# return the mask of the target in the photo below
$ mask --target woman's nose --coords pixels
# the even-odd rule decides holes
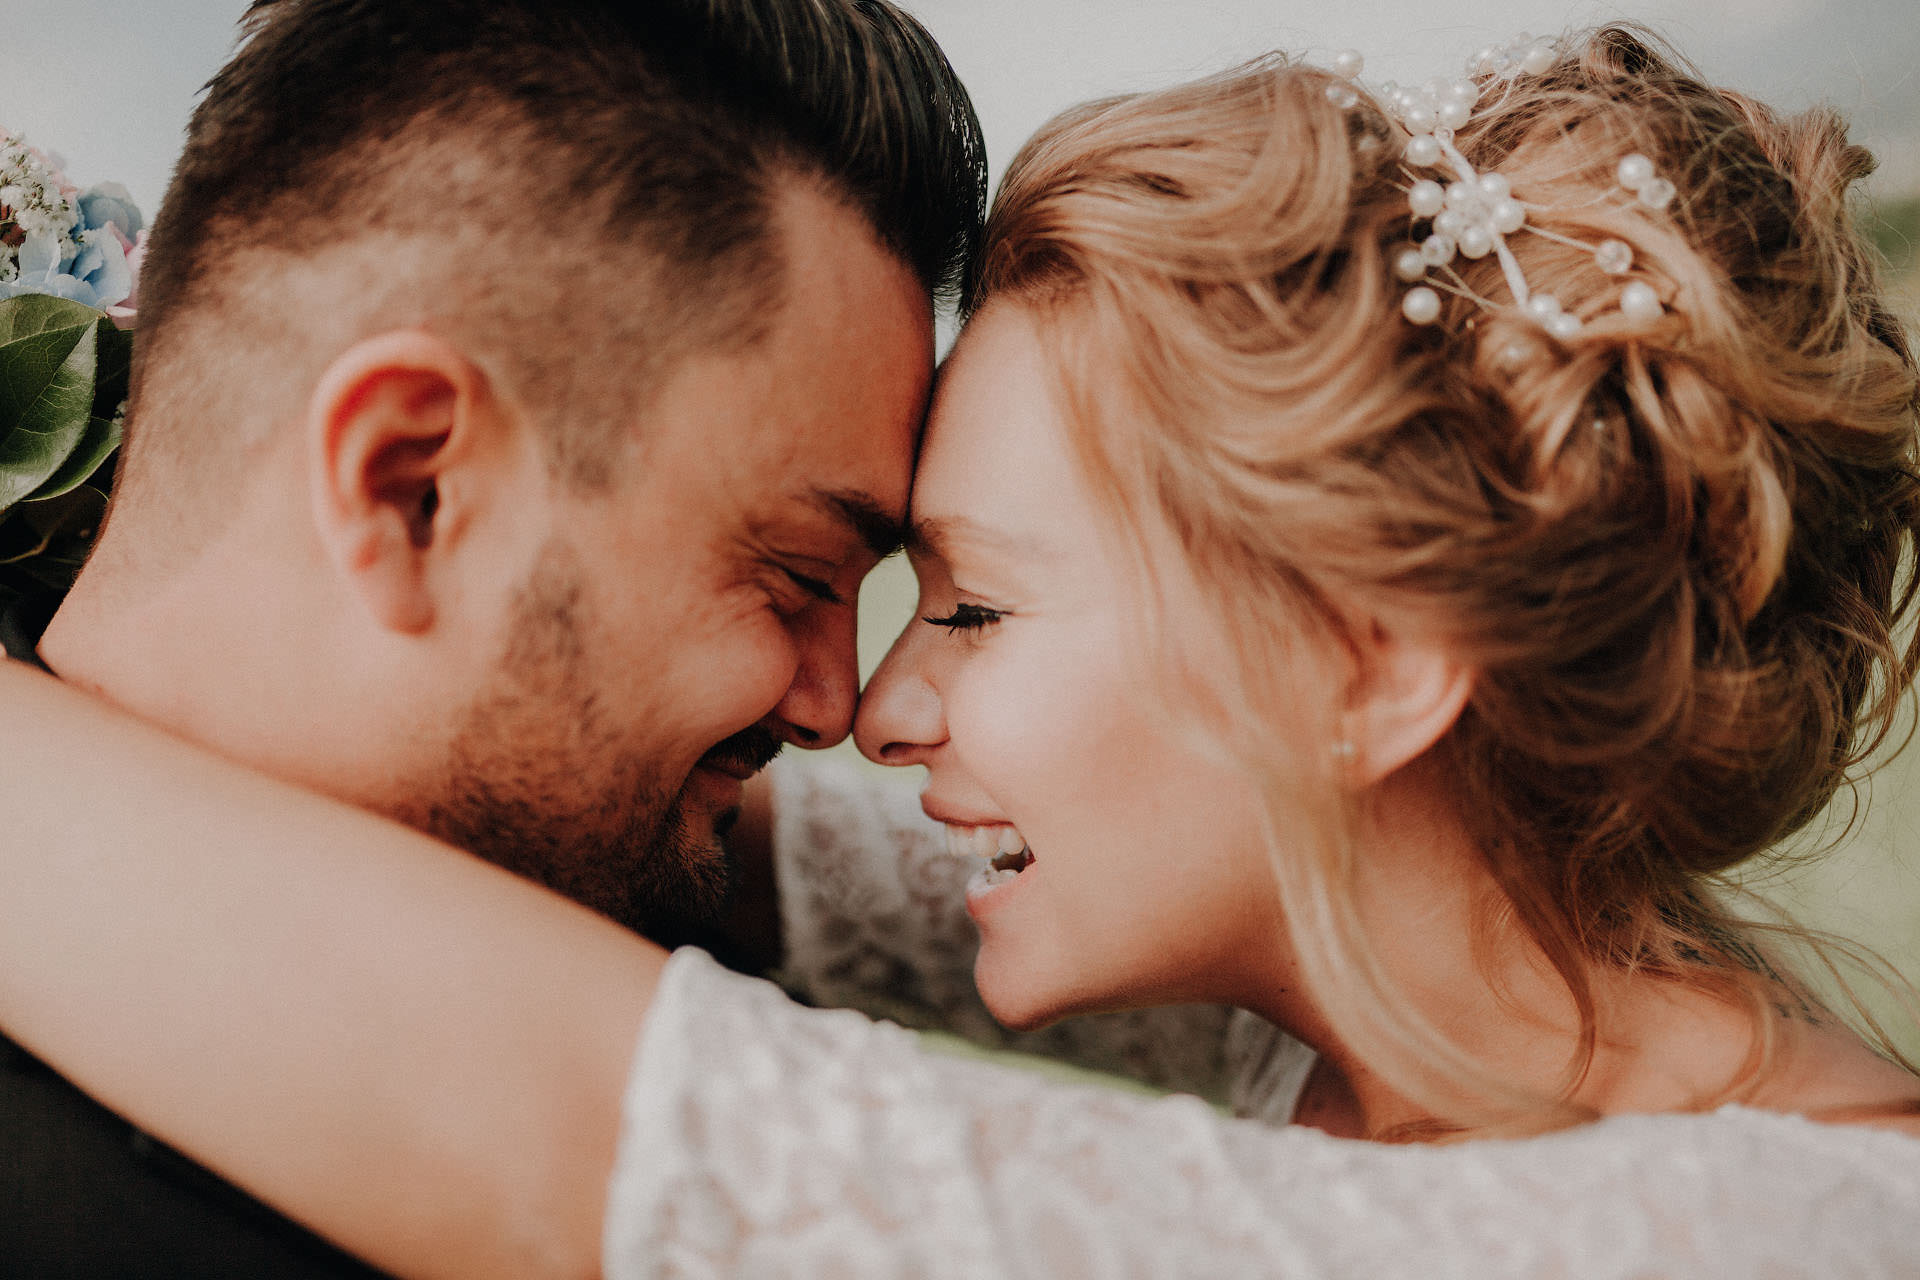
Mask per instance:
[[[915,625],[910,623],[906,631],[898,638],[861,694],[853,731],[857,748],[870,760],[880,764],[898,766],[926,763],[931,752],[946,740],[944,713],[938,691],[916,663]]]

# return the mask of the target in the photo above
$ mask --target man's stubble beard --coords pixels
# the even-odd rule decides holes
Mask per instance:
[[[544,548],[512,607],[509,644],[495,677],[463,715],[437,777],[400,799],[394,816],[502,867],[546,886],[640,933],[668,943],[713,925],[725,910],[733,882],[728,859],[702,818],[686,813],[682,778],[663,777],[661,767],[633,750],[631,732],[624,739],[595,696],[585,639],[580,568],[569,548],[556,538]]]

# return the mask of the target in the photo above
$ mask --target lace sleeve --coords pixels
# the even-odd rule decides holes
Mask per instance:
[[[774,854],[787,956],[776,979],[797,998],[814,1006],[854,1009],[917,1029],[946,1031],[988,1048],[1029,1053],[1225,1102],[1233,1092],[1226,1043],[1230,1012],[1218,1007],[1185,1006],[1074,1018],[1038,1032],[1012,1033],[995,1022],[977,995],[972,970],[979,939],[965,908],[964,887],[978,862],[948,853],[942,830],[921,813],[912,779],[819,757],[781,762],[774,767]]]
[[[1431,1147],[1378,1145],[1226,1118],[1192,1097],[1148,1099],[928,1052],[913,1035],[848,1012],[798,1008],[770,984],[726,972],[698,951],[683,950],[671,960],[639,1042],[608,1205],[604,1263],[610,1280],[692,1276],[815,1277],[1381,1277],[1567,1278],[1812,1276],[1887,1277],[1920,1275],[1920,1236],[1910,1225],[1920,1197],[1920,1142],[1891,1133],[1834,1127],[1732,1107],[1708,1116],[1625,1117],[1544,1138]]]

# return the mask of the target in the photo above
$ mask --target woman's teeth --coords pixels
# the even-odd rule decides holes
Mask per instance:
[[[964,826],[950,824],[945,827],[949,851],[955,855],[988,859],[991,867],[984,873],[996,883],[1013,877],[1033,862],[1033,856],[1018,830],[1010,825]]]

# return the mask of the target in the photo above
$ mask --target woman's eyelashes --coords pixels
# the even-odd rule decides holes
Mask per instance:
[[[975,604],[963,602],[956,604],[952,613],[946,616],[925,616],[922,620],[927,624],[944,628],[954,632],[969,633],[979,632],[998,622],[1006,616],[1006,612]]]

